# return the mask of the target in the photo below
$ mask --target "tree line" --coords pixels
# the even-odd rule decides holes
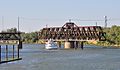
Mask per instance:
[[[105,38],[106,36],[106,41],[98,41],[96,45],[108,46],[115,45],[119,46],[120,44],[120,26],[113,25],[112,27],[103,28],[103,31],[106,32]],[[35,43],[39,40],[38,37],[38,32],[32,32],[28,33],[22,32],[21,37],[22,37],[22,41],[25,43]],[[5,30],[7,31],[1,31],[4,32],[17,32],[17,28],[12,28],[10,29]]]
[[[25,43],[36,43],[38,40],[38,32],[31,32],[29,33],[21,32],[21,38],[24,44]],[[15,33],[13,32],[18,32],[17,29],[18,28],[12,28],[8,29],[1,32],[6,32],[13,33],[11,32]],[[12,38],[13,38],[13,37],[12,36]]]
[[[119,47],[120,45],[120,26],[113,25],[112,27],[103,28],[103,31],[106,32],[105,38],[106,36],[106,41],[101,41],[97,42],[97,45],[108,46],[114,46]]]

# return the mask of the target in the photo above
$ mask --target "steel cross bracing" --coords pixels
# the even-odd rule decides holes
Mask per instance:
[[[19,32],[13,32],[15,33],[9,32],[1,32],[0,35],[0,40],[20,40],[21,37],[20,36],[21,33]]]
[[[104,41],[105,39],[105,31],[104,33],[101,26],[77,26],[75,23],[71,22],[67,22],[66,24],[61,27],[52,27],[48,28],[47,26],[47,28],[43,28],[39,33],[39,39],[48,40],[49,39],[53,39],[55,41],[88,41],[93,40]]]

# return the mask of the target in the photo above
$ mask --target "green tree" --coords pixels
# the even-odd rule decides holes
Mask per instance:
[[[23,42],[28,43],[34,43],[38,41],[38,33],[36,32],[33,32],[29,33],[24,33],[21,35],[22,37]]]
[[[102,42],[98,42],[98,44],[104,45],[102,44],[106,45],[104,44],[109,45],[120,45],[120,26],[113,25],[113,26],[108,28],[104,28],[103,31],[106,32],[106,41]]]

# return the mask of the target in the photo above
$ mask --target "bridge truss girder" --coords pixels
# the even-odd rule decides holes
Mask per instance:
[[[64,41],[68,40],[71,41],[86,41],[93,40],[104,41],[105,39],[105,31],[104,33],[101,26],[86,26],[80,27],[75,24],[71,22],[69,22],[67,23],[61,27],[56,27],[44,28],[40,31],[39,35],[39,39],[44,39],[45,40],[52,39],[56,41],[61,41],[59,40]]]

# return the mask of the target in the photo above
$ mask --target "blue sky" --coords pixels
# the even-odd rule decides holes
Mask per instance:
[[[61,26],[67,21],[70,19],[74,19],[71,21],[74,21],[77,25],[86,26],[90,26],[95,25],[96,22],[101,26],[104,26],[104,21],[80,21],[80,20],[104,20],[104,17],[105,15],[108,16],[108,19],[113,19],[109,21],[108,22],[108,26],[116,25],[120,25],[120,0],[0,0],[0,31],[8,28],[17,27],[17,18],[19,15],[20,19],[20,30],[22,31],[29,32],[33,31],[37,31],[46,26],[46,24],[51,27],[54,26]],[[3,16],[3,20],[2,22],[2,18]],[[75,20],[77,19],[81,19],[79,20]]]

